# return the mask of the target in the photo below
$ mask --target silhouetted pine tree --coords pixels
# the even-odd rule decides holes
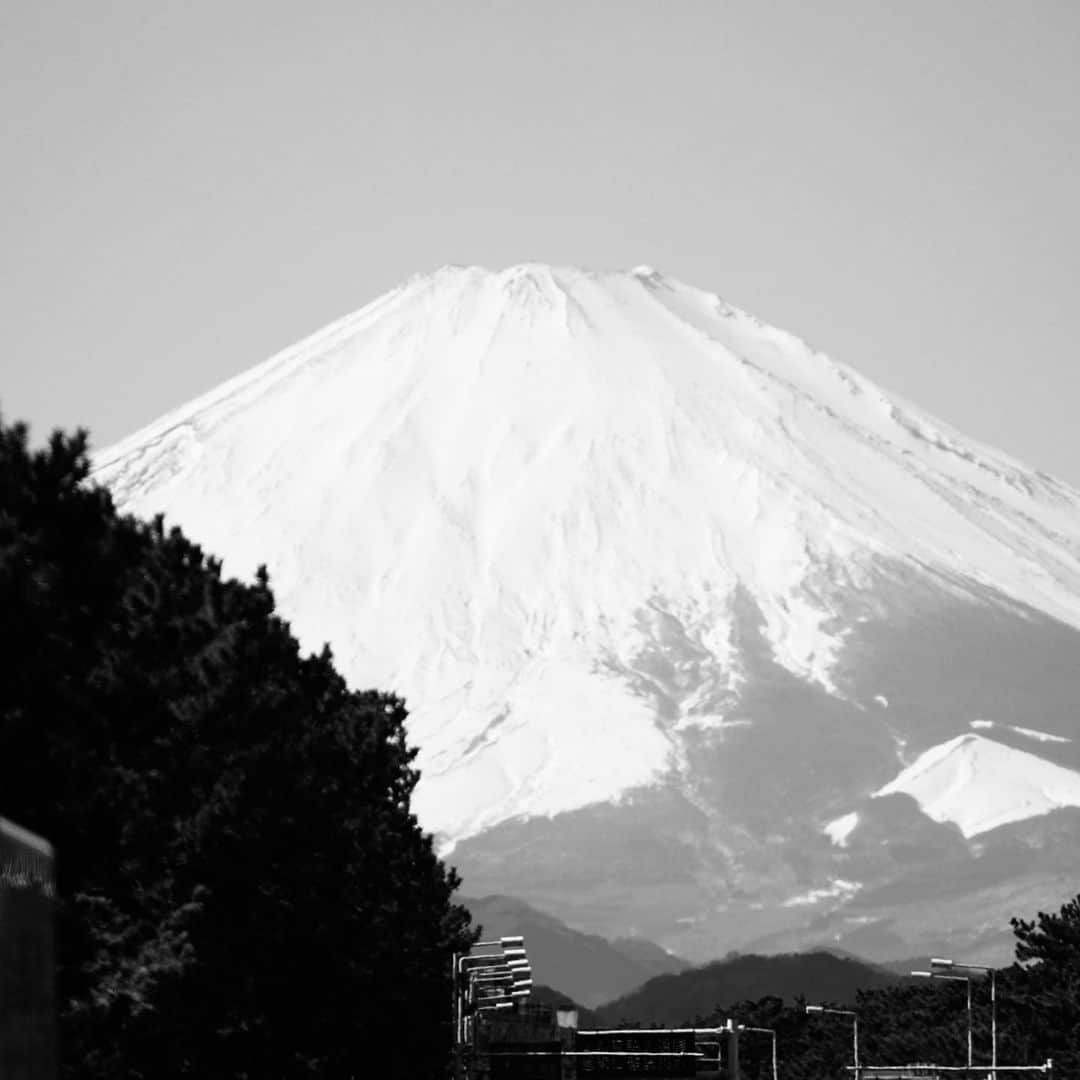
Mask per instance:
[[[57,848],[60,893],[58,979],[64,1072],[67,1077],[369,1077],[377,1055],[382,1078],[440,1075],[449,1045],[449,955],[470,939],[467,911],[451,902],[458,877],[441,864],[409,810],[416,775],[404,734],[404,703],[386,693],[349,691],[328,653],[304,658],[275,606],[264,570],[252,586],[223,578],[220,565],[174,529],[117,515],[108,494],[87,484],[86,435],[54,435],[46,450],[30,451],[25,426],[0,427],[0,811],[51,839]]]
[[[1057,913],[1039,912],[1035,920],[1012,919],[1011,924],[1017,940],[1016,952],[1017,964],[1005,975],[1002,1005],[1011,1029],[1017,1029],[1019,1038],[1043,1058],[1052,1056],[1058,1076],[1080,1076],[1080,894],[1062,905]]]

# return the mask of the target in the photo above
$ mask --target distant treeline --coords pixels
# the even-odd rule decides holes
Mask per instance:
[[[963,1066],[967,1059],[966,987],[963,982],[905,979],[854,961],[821,953],[780,957],[744,956],[650,981],[633,994],[581,1015],[582,1026],[720,1026],[729,1018],[747,1026],[775,1029],[782,1080],[817,1080],[844,1076],[853,1059],[853,1027],[848,1017],[805,1013],[806,997],[770,994],[747,1000],[726,996],[723,983],[745,985],[744,980],[773,978],[773,987],[782,988],[785,977],[802,984],[809,978],[881,980],[874,988],[838,986],[837,994],[815,997],[811,1003],[853,1010],[858,1014],[861,1063],[884,1065],[922,1063]],[[1039,1065],[1053,1058],[1056,1077],[1080,1077],[1080,899],[1079,895],[1052,913],[1039,913],[1034,920],[1012,919],[1017,962],[996,972],[998,1063]],[[988,977],[972,971],[974,1063],[986,1065],[991,1061],[990,983]],[[768,1080],[771,1076],[771,1040],[767,1035],[745,1033],[739,1054],[746,1080]],[[571,1004],[562,994],[545,988],[543,998],[553,1004]],[[711,994],[712,1008],[685,1007]]]

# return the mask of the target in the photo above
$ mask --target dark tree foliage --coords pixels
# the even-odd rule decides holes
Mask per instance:
[[[1012,918],[1011,923],[1017,941],[1016,954],[1017,964],[1006,974],[1004,1007],[1019,1040],[1026,1045],[1033,1044],[1034,1052],[1053,1058],[1061,1076],[1080,1076],[1080,894],[1053,913],[1039,912],[1035,921]]]
[[[836,1017],[825,1020],[805,1014],[805,999],[799,998],[788,1004],[783,998],[770,995],[755,1001],[743,1001],[720,1007],[711,1013],[693,1018],[693,1026],[704,1027],[722,1026],[729,1018],[745,1026],[773,1030],[776,1034],[779,1074],[786,1080],[823,1080],[828,1077],[845,1077],[845,1066],[852,1064],[852,1028],[845,1018]],[[740,1037],[740,1071],[745,1080],[772,1080],[772,1041],[769,1035],[745,1030]]]
[[[266,1078],[370,1076],[377,1055],[382,1078],[440,1076],[449,1046],[449,959],[472,938],[467,911],[451,902],[458,877],[440,863],[409,809],[417,774],[404,735],[405,707],[395,696],[351,692],[334,668],[328,651],[306,658],[280,618],[264,571],[253,586],[222,578],[220,565],[174,529],[117,515],[107,492],[89,485],[85,435],[55,435],[43,451],[30,450],[24,425],[0,427],[0,812],[50,839],[59,851],[58,996],[65,1077],[203,1077]]]
[[[1052,1058],[1056,1077],[1080,1077],[1080,899],[1078,895],[1055,914],[1039,913],[1034,921],[1010,920],[1017,940],[1015,965],[995,971],[998,1065],[1041,1065]],[[838,1008],[852,1008],[859,1016],[861,1064],[881,1065],[933,1064],[957,1067],[966,1065],[968,1021],[965,985],[961,982],[921,980],[910,983],[858,992],[855,1004],[823,1003]],[[844,1077],[853,1062],[852,1027],[849,1017],[806,1015],[804,999],[788,1003],[777,996],[719,1006],[710,1014],[686,1020],[696,1026],[718,1026],[730,1017],[747,1026],[776,1030],[781,1074],[786,1080],[821,1080]],[[972,1055],[976,1068],[992,1061],[990,979],[972,971]],[[745,1080],[765,1080],[772,1075],[769,1037],[747,1032],[742,1038],[740,1059]]]

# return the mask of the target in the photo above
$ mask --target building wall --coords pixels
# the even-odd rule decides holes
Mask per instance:
[[[52,848],[44,841],[0,817],[0,1077],[4,1080],[56,1080],[53,926],[55,885]]]

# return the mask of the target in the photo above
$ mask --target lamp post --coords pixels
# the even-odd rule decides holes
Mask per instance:
[[[752,1032],[770,1034],[772,1042],[771,1050],[772,1054],[772,1072],[773,1080],[778,1080],[777,1041],[776,1030],[749,1026],[745,1026],[743,1030]]]
[[[853,1022],[853,1051],[855,1080],[859,1080],[860,1074],[859,1046],[858,1041],[858,1018],[857,1013],[851,1010],[845,1010],[830,1008],[818,1005],[805,1005],[805,1011],[809,1014],[826,1014],[841,1015],[851,1017]]]
[[[996,990],[995,977],[995,970],[991,967],[980,965],[963,963],[943,958],[932,958],[930,962],[931,969],[942,969],[948,971],[957,968],[970,971],[981,971],[989,976],[991,992],[991,1024],[992,1060],[991,1064],[996,1076],[997,1060]]]
[[[506,935],[496,939],[473,943],[468,953],[455,953],[452,958],[453,1015],[455,1031],[455,1057],[459,1076],[461,1072],[463,1047],[473,1038],[470,1014],[512,1008],[517,1000],[528,996],[532,985],[531,972],[522,935]],[[473,952],[478,949],[498,949],[498,952]]]
[[[495,1003],[512,1004],[514,1000],[529,996],[533,984],[530,969],[518,967],[513,969],[505,965],[467,969],[466,1004],[470,1006],[489,1007]]]
[[[931,971],[916,970],[909,973],[914,977],[927,978],[951,981],[960,981],[966,984],[967,1036],[967,1067],[970,1071],[973,1066],[972,1008],[971,978],[967,976],[946,975]]]

